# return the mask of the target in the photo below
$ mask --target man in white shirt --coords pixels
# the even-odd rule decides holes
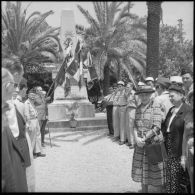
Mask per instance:
[[[154,100],[154,101],[158,102],[160,104],[162,113],[162,120],[165,120],[167,114],[170,108],[174,106],[173,105],[170,100],[169,96],[169,92],[168,89],[170,85],[170,81],[169,79],[164,77],[161,77],[157,79],[155,86],[156,90],[158,94],[157,98],[156,96]]]

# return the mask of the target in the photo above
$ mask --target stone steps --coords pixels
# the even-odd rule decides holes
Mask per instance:
[[[83,126],[84,127],[69,128],[71,127],[57,128],[49,128],[50,132],[50,133],[55,132],[62,132],[77,131],[85,131],[92,130],[94,131],[106,129],[107,131],[108,127],[106,126]],[[46,126],[46,130],[47,132],[47,128]]]
[[[58,120],[48,121],[48,122],[47,126],[50,128],[50,132],[55,132],[72,131],[78,131],[89,130],[93,130],[108,129],[106,116],[105,113],[98,113],[94,116],[96,117],[82,118],[76,118],[77,122],[78,120],[76,128],[71,128],[69,122],[69,120]],[[47,130],[47,127],[46,128]]]

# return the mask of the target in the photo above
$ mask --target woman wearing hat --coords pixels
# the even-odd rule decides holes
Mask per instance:
[[[193,111],[193,92],[192,90],[189,94],[188,98],[189,98],[188,100],[192,108],[191,112],[188,113],[185,118],[185,123],[183,139],[182,147],[182,151],[181,164],[184,169],[187,168],[188,173],[190,178],[191,188],[191,193],[195,192],[194,191],[194,188],[193,183],[194,185],[193,178],[194,170],[193,166],[194,148],[194,128]]]
[[[180,180],[183,173],[183,169],[181,165],[182,145],[183,135],[185,123],[184,119],[187,113],[191,110],[189,106],[185,103],[183,101],[184,93],[185,93],[182,87],[178,85],[171,85],[169,88],[169,95],[171,103],[174,105],[169,111],[165,120],[162,126],[162,130],[164,135],[166,148],[168,157],[166,167],[166,189],[167,193],[181,193],[182,191],[180,184]]]
[[[153,138],[155,134],[159,134],[160,132],[162,116],[159,104],[154,104],[152,96],[154,89],[150,86],[143,86],[142,88],[138,89],[136,93],[139,97],[142,103],[137,107],[135,116],[134,131],[135,141],[136,143],[133,157],[132,170],[132,177],[133,181],[142,183],[142,192],[147,194],[148,190],[148,185],[152,185],[161,189],[164,184],[164,163],[160,162],[153,164],[149,162],[147,154],[144,146],[150,142],[152,143],[156,140]]]
[[[30,137],[32,145],[33,152],[35,157],[43,157],[47,155],[43,154],[42,155],[42,150],[40,136],[40,128],[38,118],[37,119],[38,114],[37,112],[34,104],[36,99],[36,93],[34,89],[31,89],[28,94],[28,98],[25,103],[25,111],[26,123],[26,127]]]

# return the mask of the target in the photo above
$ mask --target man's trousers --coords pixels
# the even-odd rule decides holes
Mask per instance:
[[[42,149],[40,137],[40,128],[39,123],[37,119],[32,119],[30,125],[30,129],[32,129],[28,131],[31,142],[33,153],[37,153],[42,152]]]
[[[126,140],[125,124],[126,118],[126,106],[114,106],[113,109],[113,121],[114,133],[114,137],[120,137],[120,141],[123,142],[127,141]]]
[[[113,105],[109,105],[106,107],[107,115],[107,121],[109,132],[109,134],[113,135],[114,134],[113,123],[113,113],[112,115],[113,109]]]
[[[132,107],[127,107],[126,112],[126,131],[128,143],[133,145],[135,144],[134,135],[133,130],[134,132],[134,127],[135,113],[136,109]]]
[[[45,130],[46,125],[47,123],[47,119],[43,120],[40,120],[39,124],[40,124],[41,140],[41,143],[44,144]]]

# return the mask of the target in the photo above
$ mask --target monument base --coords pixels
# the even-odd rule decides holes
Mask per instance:
[[[69,120],[70,118],[70,114],[67,110],[66,106],[72,105],[75,102],[79,103],[78,104],[78,111],[76,116],[74,117],[77,118],[82,118],[95,117],[95,107],[92,103],[87,100],[75,100],[71,99],[73,100],[55,100],[53,103],[49,104],[48,105],[48,118],[50,121],[61,120]]]
[[[49,128],[50,132],[59,132],[76,131],[91,131],[105,130],[109,131],[108,130],[107,122],[106,113],[95,113],[95,117],[91,118],[77,118],[77,125],[75,128],[71,128],[70,125],[69,120],[63,120],[49,121],[47,125],[46,129]]]

